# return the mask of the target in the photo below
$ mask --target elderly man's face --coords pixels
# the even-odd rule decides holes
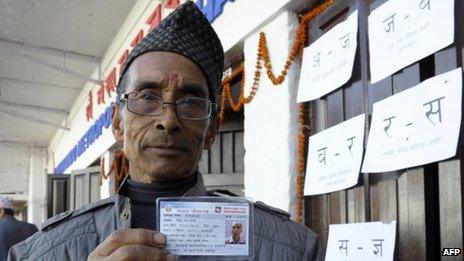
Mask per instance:
[[[216,122],[214,118],[202,120],[191,120],[179,118],[176,113],[176,105],[166,105],[163,113],[156,117],[138,115],[127,111],[127,103],[121,108],[116,107],[113,116],[113,132],[117,140],[123,142],[123,147],[125,154],[129,161],[129,172],[132,179],[143,182],[152,182],[156,180],[172,180],[184,178],[193,174],[197,168],[203,149],[209,149],[213,143],[217,128]],[[166,52],[150,52],[140,56],[133,61],[128,70],[128,81],[125,93],[147,91],[161,98],[166,102],[175,103],[178,99],[186,97],[194,97],[209,98],[207,80],[202,72],[195,63],[178,54]]]
[[[239,240],[242,232],[242,224],[238,223],[236,223],[232,228],[232,236],[234,240]]]

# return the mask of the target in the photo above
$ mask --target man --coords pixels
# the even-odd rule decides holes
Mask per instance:
[[[37,228],[35,225],[25,222],[16,220],[13,215],[14,215],[12,204],[12,200],[10,197],[2,196],[0,199],[0,261],[7,260],[8,250],[15,244],[24,240],[32,235],[37,232]]]
[[[238,222],[233,222],[232,225],[231,229],[231,233],[232,235],[225,240],[225,244],[245,244],[246,242],[245,240],[241,238],[241,234],[243,230],[243,228],[242,223]]]
[[[94,203],[75,211],[63,213],[44,223],[40,232],[24,242],[13,247],[10,253],[10,260],[30,259],[35,260],[91,260],[172,260],[176,258],[165,250],[166,238],[162,234],[155,232],[155,201],[157,197],[194,196],[211,196],[205,189],[201,176],[198,172],[198,165],[203,149],[208,149],[212,146],[218,127],[216,102],[222,76],[224,55],[220,40],[205,17],[192,1],[187,1],[168,16],[131,51],[122,70],[117,90],[119,98],[113,109],[112,122],[113,133],[117,141],[121,143],[127,160],[129,177],[123,181],[117,196]],[[319,248],[317,236],[304,226],[292,222],[287,214],[256,202],[254,210],[254,225],[253,236],[255,244],[253,260],[313,260],[319,258]]]

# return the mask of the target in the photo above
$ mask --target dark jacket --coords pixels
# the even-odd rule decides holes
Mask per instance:
[[[25,222],[16,220],[13,216],[7,215],[0,219],[0,261],[4,261],[7,260],[8,250],[14,245],[24,240],[32,235],[38,231],[36,226],[32,224]]]
[[[10,251],[9,260],[86,260],[88,255],[114,231],[123,228],[130,228],[131,220],[130,199],[121,195],[117,195],[85,206],[77,210],[62,213],[46,221],[43,225],[40,232],[23,242],[14,246]],[[255,239],[254,256],[253,260],[262,260],[266,261],[275,260],[321,260],[321,254],[317,235],[306,227],[291,221],[288,213],[275,209],[258,202],[254,208],[254,229],[253,234]],[[205,190],[200,174],[197,183],[183,197],[194,196],[207,196],[211,195]]]

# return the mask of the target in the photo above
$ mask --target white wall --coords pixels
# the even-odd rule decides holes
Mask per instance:
[[[245,152],[245,194],[254,200],[258,200],[275,207],[294,213],[295,199],[296,166],[295,162],[296,154],[297,115],[298,111],[296,100],[297,87],[300,65],[299,60],[291,66],[286,79],[280,86],[274,86],[263,69],[258,91],[253,101],[245,107],[244,138]],[[277,75],[283,68],[292,43],[297,24],[297,19],[295,13],[285,12],[259,30],[266,34],[270,57],[274,71]],[[246,90],[244,94],[248,95],[254,75],[259,35],[259,31],[246,39],[244,45]]]
[[[264,1],[256,0],[236,0],[233,2],[229,2],[224,5],[224,11],[212,24],[221,40],[224,50],[227,51],[235,45],[240,42],[253,33],[255,29],[271,20],[290,0],[268,0]]]
[[[29,186],[29,178],[30,156],[30,146],[17,144],[7,143],[0,143],[0,194],[5,193],[27,193]]]

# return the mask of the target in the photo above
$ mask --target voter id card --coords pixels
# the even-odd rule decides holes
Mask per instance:
[[[171,253],[177,256],[216,256],[225,259],[236,257],[246,258],[251,256],[253,239],[251,234],[252,218],[252,203],[244,198],[200,197],[182,197],[178,198],[157,198],[157,231],[165,235],[167,240],[166,249]]]

